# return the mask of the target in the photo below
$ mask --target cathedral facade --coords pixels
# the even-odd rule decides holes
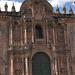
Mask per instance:
[[[75,37],[75,16],[73,13],[72,9],[70,9],[70,14],[66,14],[66,9],[64,6],[63,10],[63,14],[60,14],[60,12],[58,6],[55,14],[53,11],[53,9],[51,4],[46,0],[25,0],[22,4],[19,12],[17,12],[16,13],[15,8],[14,4],[12,7],[12,11],[10,12],[7,11],[9,5],[5,4],[5,11],[1,11],[0,9],[0,75],[75,75]]]

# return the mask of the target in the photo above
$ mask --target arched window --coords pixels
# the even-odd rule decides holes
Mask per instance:
[[[40,25],[36,25],[35,30],[36,38],[38,39],[42,39],[43,37],[43,31],[41,26]]]

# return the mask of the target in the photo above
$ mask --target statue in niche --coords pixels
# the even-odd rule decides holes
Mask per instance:
[[[36,19],[41,19],[42,17],[42,8],[41,10],[40,6],[36,6],[34,12],[34,13]]]
[[[43,1],[41,0],[34,0],[33,2],[34,6],[33,4],[33,10],[35,18],[36,19],[41,19],[42,18],[43,10],[43,6],[45,5],[42,5]]]

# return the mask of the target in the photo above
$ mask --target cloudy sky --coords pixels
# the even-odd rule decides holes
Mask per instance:
[[[55,11],[57,4],[60,8],[61,13],[62,12],[62,8],[64,4],[65,4],[65,5],[67,9],[67,14],[70,8],[70,4],[72,3],[72,8],[74,11],[75,14],[75,2],[74,4],[75,0],[48,0],[52,5],[54,7],[54,11]],[[21,5],[24,0],[0,0],[0,6],[2,11],[4,11],[4,5],[7,1],[8,6],[8,10],[11,11],[11,8],[14,2],[14,4],[17,12],[18,11],[19,11]]]

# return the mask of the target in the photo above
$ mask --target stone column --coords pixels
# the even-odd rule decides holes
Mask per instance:
[[[70,53],[66,55],[67,59],[66,57],[67,61],[67,67],[68,75],[73,75],[71,62],[71,54]]]
[[[32,18],[33,16],[32,21],[32,43],[34,43],[34,10],[32,5]]]
[[[22,75],[26,75],[24,74],[25,72],[25,66],[24,55],[22,55],[22,60],[23,66],[22,71]]]
[[[26,18],[24,14],[23,18],[24,24],[24,43],[26,49],[27,41],[27,35],[26,24]]]
[[[28,75],[28,59],[29,58],[25,57],[25,63],[26,71],[26,75]]]
[[[55,36],[55,31],[53,27],[53,45],[52,46],[54,54],[54,66],[55,74],[58,75],[57,64],[57,60],[56,51],[55,44],[56,46],[55,42],[56,43],[55,39],[56,41]]]
[[[32,17],[34,17],[34,9],[32,4]]]
[[[13,75],[13,56],[11,56],[10,61],[10,68],[11,66],[10,71],[10,75]]]
[[[34,43],[34,23],[33,25],[34,21],[31,22],[33,22],[32,25],[32,43]]]
[[[23,47],[23,38],[22,27],[21,28],[21,47]]]
[[[10,51],[12,48],[12,23],[9,28],[10,28],[9,31],[9,41]]]
[[[27,32],[26,28],[26,24],[25,22],[24,33],[24,43],[27,44]]]
[[[55,32],[54,27],[53,30],[53,44],[55,45]],[[55,52],[55,47],[54,45],[54,49],[53,49]]]
[[[47,40],[47,44],[49,41],[48,30],[47,19],[46,22],[46,30]]]

